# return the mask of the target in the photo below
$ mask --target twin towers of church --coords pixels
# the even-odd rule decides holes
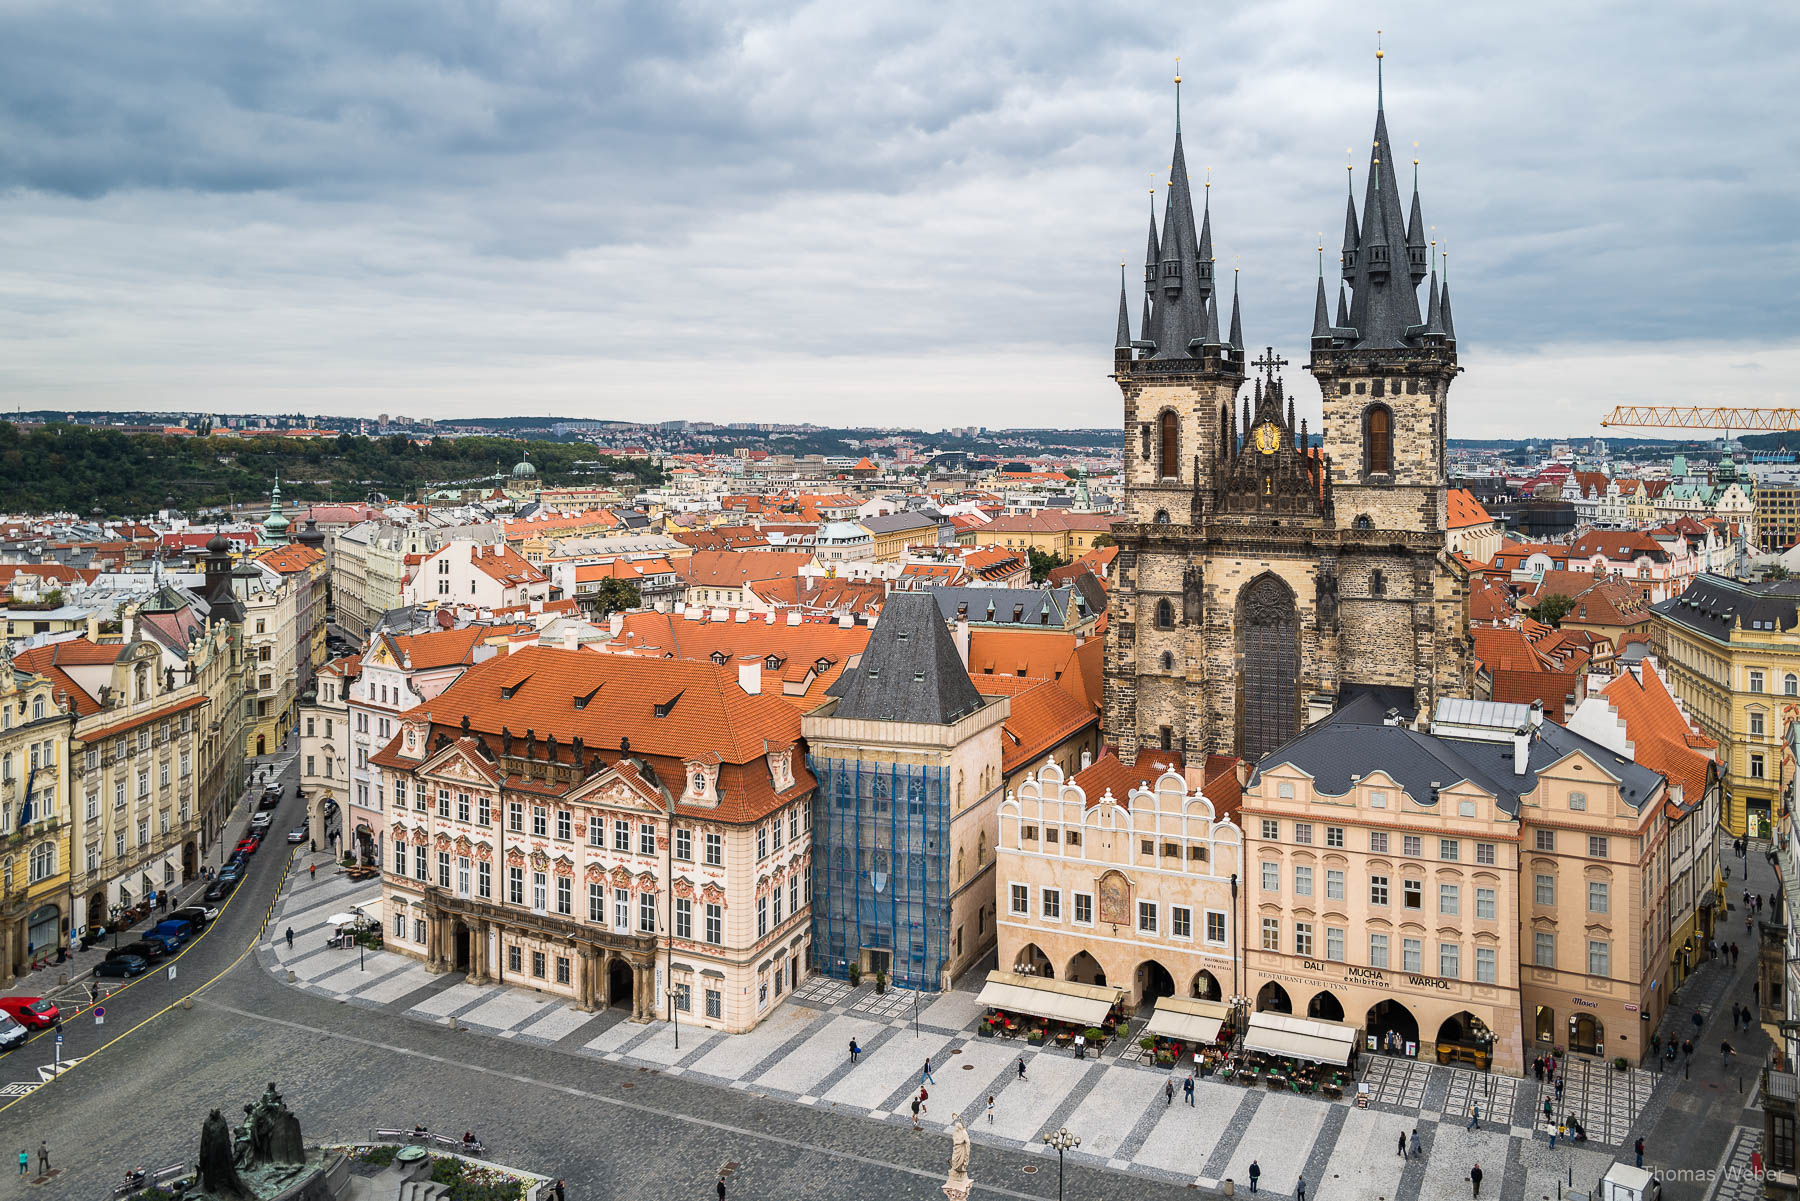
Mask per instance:
[[[1307,368],[1320,385],[1324,420],[1317,445],[1287,398],[1274,353],[1247,364],[1236,284],[1222,331],[1208,191],[1197,226],[1177,107],[1175,143],[1161,228],[1152,209],[1137,337],[1122,278],[1113,369],[1124,399],[1125,508],[1114,534],[1121,549],[1107,654],[1108,736],[1129,761],[1144,747],[1260,756],[1359,689],[1374,688],[1403,707],[1430,705],[1436,696],[1467,689],[1466,641],[1461,632],[1462,573],[1443,551],[1446,516],[1446,396],[1459,367],[1449,299],[1421,213],[1415,161],[1410,211],[1402,203],[1378,77],[1377,112],[1360,218],[1352,187],[1347,206],[1335,319],[1320,266]],[[1263,369],[1245,392],[1247,365]]]

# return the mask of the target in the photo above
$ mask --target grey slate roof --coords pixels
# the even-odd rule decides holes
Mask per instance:
[[[1499,810],[1516,818],[1522,796],[1536,788],[1537,774],[1574,753],[1584,753],[1620,781],[1621,798],[1636,811],[1656,797],[1664,780],[1659,774],[1551,721],[1545,719],[1531,738],[1525,774],[1513,773],[1514,743],[1425,733],[1403,724],[1388,726],[1381,720],[1379,700],[1366,695],[1272,751],[1256,766],[1256,774],[1289,763],[1312,776],[1319,793],[1343,796],[1353,785],[1352,776],[1361,777],[1380,771],[1393,778],[1414,803],[1435,805],[1438,791],[1466,780],[1495,797]]]
[[[936,598],[944,622],[963,620],[975,624],[1043,626],[1057,628],[1065,626],[1068,608],[1076,602],[1076,594],[1071,586],[1058,588],[1007,589],[979,587],[944,587],[928,589],[927,594]]]
[[[910,511],[865,518],[861,519],[860,524],[874,534],[934,528],[937,524],[936,517],[921,511]]]
[[[844,719],[949,725],[978,710],[984,702],[974,686],[932,597],[926,592],[894,592],[888,596],[857,668],[846,670],[831,690],[841,697],[833,716]]]
[[[1704,573],[1694,581],[1681,596],[1658,602],[1651,606],[1653,612],[1693,631],[1721,641],[1730,640],[1732,628],[1791,630],[1800,622],[1800,580],[1780,580],[1751,583]]]

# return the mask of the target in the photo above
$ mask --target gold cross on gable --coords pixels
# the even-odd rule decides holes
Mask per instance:
[[[1260,368],[1273,369],[1286,366],[1289,360],[1276,356],[1271,347],[1266,347],[1264,356],[1254,361],[1252,365]]]

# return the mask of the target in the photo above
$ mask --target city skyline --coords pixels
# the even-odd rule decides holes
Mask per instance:
[[[1794,402],[1786,368],[1800,358],[1773,293],[1795,258],[1793,235],[1777,225],[1792,159],[1758,150],[1761,104],[1792,90],[1781,10],[1733,13],[1732,24],[1701,30],[1659,13],[1558,12],[1556,24],[1400,5],[1371,15],[1290,3],[1210,26],[1156,23],[1129,9],[1027,24],[1006,8],[933,20],[871,7],[622,13],[610,21],[555,7],[527,17],[432,9],[432,21],[346,9],[285,13],[45,9],[20,17],[5,136],[0,395],[14,408],[436,413],[552,412],[572,418],[875,422],[904,411],[919,425],[1105,427],[1119,420],[1108,355],[1120,251],[1133,281],[1150,180],[1165,175],[1174,128],[1173,59],[1183,55],[1183,126],[1195,185],[1209,168],[1219,277],[1241,264],[1246,342],[1303,358],[1321,233],[1333,273],[1346,147],[1361,176],[1375,100],[1374,25],[1383,25],[1389,118],[1420,159],[1427,221],[1452,251],[1465,376],[1449,411],[1452,437],[1524,436],[1538,417],[1555,437],[1591,435],[1615,402]],[[1290,367],[1300,410],[1317,414],[1317,389]]]

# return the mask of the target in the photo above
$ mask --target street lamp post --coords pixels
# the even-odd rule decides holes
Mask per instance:
[[[676,1002],[678,996],[677,989],[671,984],[666,990],[673,1029],[674,1039],[674,1050],[679,1051],[679,1010]]]
[[[1062,1201],[1064,1185],[1064,1157],[1068,1151],[1075,1149],[1080,1145],[1081,1139],[1066,1128],[1062,1127],[1044,1136],[1044,1140],[1047,1145],[1057,1150],[1059,1157],[1058,1200]]]

